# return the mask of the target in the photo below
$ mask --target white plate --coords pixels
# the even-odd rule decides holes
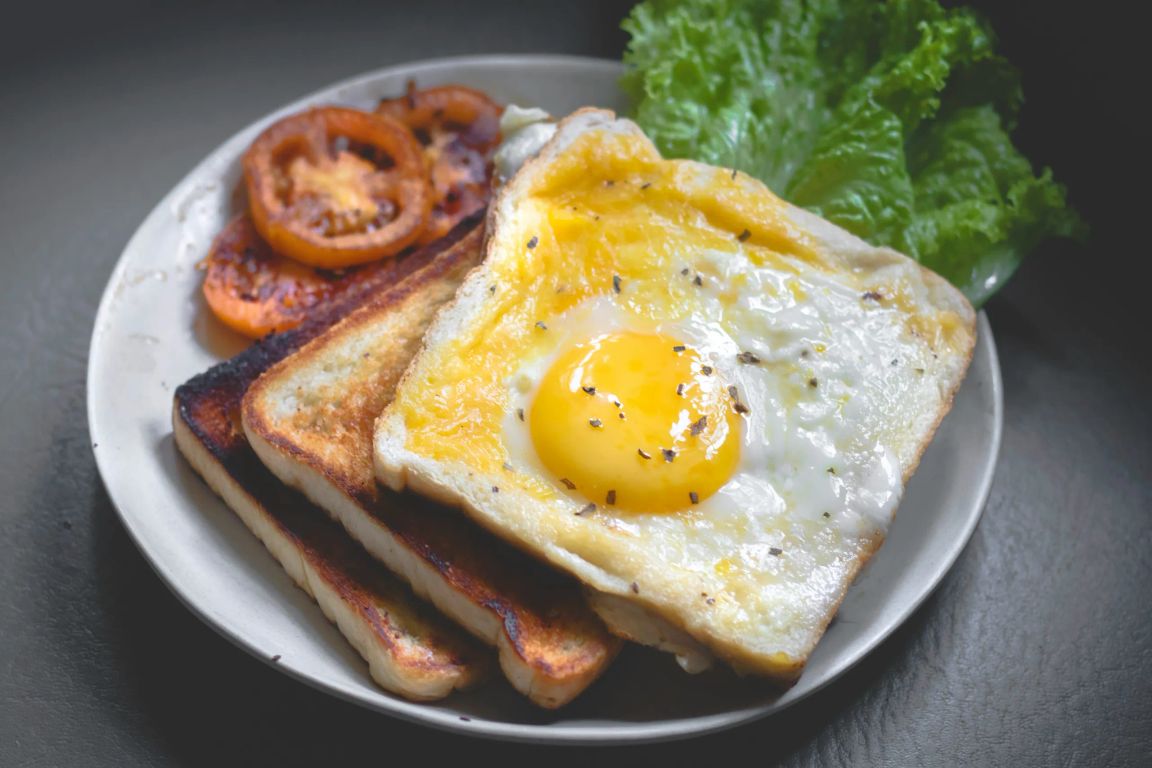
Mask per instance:
[[[539,105],[559,115],[585,104],[624,108],[617,62],[554,56],[491,56],[439,60],[391,68],[344,82],[311,95],[242,130],[206,158],[158,204],[129,242],[105,290],[91,342],[87,409],[98,467],[126,528],[162,579],[203,620],[261,660],[280,655],[276,668],[328,692],[391,715],[469,734],[528,741],[603,743],[650,741],[712,732],[779,711],[828,684],[872,650],[917,608],[955,561],[976,526],[989,489],[1000,441],[1002,404],[999,368],[989,326],[981,314],[979,343],[966,380],[910,486],[886,544],[851,590],[797,685],[780,697],[760,685],[719,671],[694,677],[681,673],[669,656],[631,647],[593,688],[563,711],[550,714],[529,705],[500,680],[437,704],[411,704],[374,686],[364,663],[239,521],[182,461],[171,438],[170,403],[176,385],[243,348],[243,342],[211,319],[201,301],[196,265],[234,208],[241,153],[270,121],[314,103],[339,103],[369,108],[382,96],[399,93],[409,77],[423,86],[456,81],[485,90],[500,102]]]

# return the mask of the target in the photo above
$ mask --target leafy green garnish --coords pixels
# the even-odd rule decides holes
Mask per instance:
[[[1009,278],[1025,254],[1048,236],[1079,236],[1084,227],[1047,169],[1038,175],[1009,139],[1022,99],[1017,73],[994,49],[994,39],[986,23],[969,9],[945,10],[934,0],[648,0],[638,5],[622,25],[632,38],[624,59],[629,68],[622,84],[634,100],[636,119],[667,157],[691,158],[748,172],[795,204],[808,208],[870,242],[899,249],[955,283],[979,306]]]

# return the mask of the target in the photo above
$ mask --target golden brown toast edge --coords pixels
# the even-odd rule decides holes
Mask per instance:
[[[268,548],[300,588],[310,595],[368,663],[371,676],[384,688],[414,700],[436,700],[484,678],[491,662],[484,648],[421,601],[301,495],[284,487],[260,462],[248,444],[240,426],[239,413],[243,393],[260,373],[324,330],[369,294],[425,270],[461,235],[457,232],[441,244],[399,259],[363,292],[346,298],[293,331],[267,337],[230,360],[217,365],[176,388],[172,421],[176,445],[195,470]]]
[[[460,258],[435,265],[417,278],[403,295],[377,297],[262,375],[244,395],[243,424],[255,452],[281,481],[300,489],[345,526],[356,539],[448,615],[499,649],[501,666],[514,686],[541,707],[559,707],[574,698],[604,671],[620,647],[588,605],[578,584],[493,536],[458,513],[411,494],[399,495],[377,488],[372,457],[375,416],[389,403],[397,381],[418,349],[427,325],[480,258],[483,236],[478,230],[455,245]],[[285,408],[285,398],[295,399],[295,408]],[[327,385],[313,383],[327,377]]]

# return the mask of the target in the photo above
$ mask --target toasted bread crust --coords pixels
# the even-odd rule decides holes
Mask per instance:
[[[174,397],[173,424],[176,445],[192,466],[265,545],[303,591],[311,596],[368,663],[371,676],[384,688],[414,700],[435,700],[482,680],[491,664],[485,649],[422,602],[300,495],[285,488],[256,458],[239,425],[239,411],[244,391],[261,372],[324,330],[364,297],[360,294],[347,298],[293,331],[268,337],[240,354],[179,386]],[[434,247],[398,260],[371,288],[377,291],[393,280],[401,280],[433,264],[441,248]]]
[[[588,607],[576,583],[489,535],[463,517],[410,494],[402,497],[378,490],[374,477],[372,442],[375,418],[391,399],[396,383],[420,344],[425,329],[442,304],[450,299],[468,271],[479,262],[483,237],[479,227],[446,252],[444,258],[393,291],[382,293],[288,358],[273,366],[249,388],[243,402],[243,426],[256,453],[280,480],[301,490],[339,522],[374,555],[450,616],[499,649],[502,668],[515,687],[540,706],[558,707],[574,698],[606,668],[620,646]]]
[[[353,499],[368,505],[375,503],[378,496],[371,456],[371,437],[376,416],[390,400],[394,387],[416,350],[427,324],[442,304],[450,298],[467,273],[479,263],[484,229],[474,225],[428,266],[389,289],[374,295],[327,330],[274,364],[251,384],[243,399],[243,420],[246,430],[273,445],[275,449],[319,471],[325,479]],[[274,400],[284,379],[326,364],[325,356],[356,336],[369,342],[354,360],[343,359],[340,373],[327,386],[306,392],[309,402],[283,418],[276,418]],[[387,323],[387,339],[379,339],[372,335],[381,323]]]
[[[407,589],[351,542],[338,527],[329,523],[297,494],[289,493],[262,467],[248,448],[244,449],[250,470],[242,474],[242,480],[227,470],[205,443],[199,441],[177,402],[173,417],[175,440],[180,451],[203,478],[263,543],[303,591],[310,595],[368,663],[371,676],[385,689],[419,702],[440,699],[457,689],[469,687],[485,677],[489,664],[483,649],[414,598]]]
[[[442,503],[459,507],[478,522],[509,541],[542,556],[604,592],[639,603],[658,618],[683,630],[739,671],[762,675],[786,687],[796,682],[816,642],[836,612],[845,594],[842,590],[812,640],[799,656],[791,659],[768,658],[715,633],[705,625],[687,627],[682,616],[648,596],[629,594],[628,584],[557,547],[523,539],[488,510],[479,491],[486,479],[460,476],[413,455],[403,447],[407,428],[388,408],[377,421],[376,458],[377,479],[395,490],[409,489]],[[938,275],[888,248],[874,248],[824,219],[784,203],[785,214],[824,243],[835,262],[847,268],[873,265],[879,267],[897,262],[918,272],[919,278],[935,306],[955,312],[961,321],[962,343],[950,363],[941,393],[941,407],[917,425],[923,437],[902,474],[906,484],[949,408],[971,360],[976,340],[976,314],[962,294]],[[488,257],[495,253],[498,233],[508,217],[506,209],[520,175],[531,175],[571,140],[564,127],[578,121],[590,126],[608,126],[617,119],[610,111],[587,108],[576,111],[562,122],[553,139],[510,180],[488,210]],[[454,301],[445,307],[425,337],[424,345],[397,387],[402,390],[421,367],[423,355],[457,335],[472,306],[483,298],[483,289],[488,277],[481,268],[458,292]],[[881,546],[884,536],[878,533],[865,541],[862,550],[849,567],[845,583],[849,584]],[[621,636],[636,637],[631,628],[615,625],[607,611],[601,615]],[[513,503],[510,493],[504,503]]]

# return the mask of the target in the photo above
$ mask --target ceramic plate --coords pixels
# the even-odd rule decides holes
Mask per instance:
[[[885,545],[852,588],[798,684],[783,695],[720,670],[693,677],[681,672],[670,656],[630,647],[596,685],[560,713],[535,709],[501,680],[435,704],[414,704],[384,692],[371,682],[366,665],[227,507],[211,493],[177,453],[171,433],[170,411],[175,386],[243,348],[245,343],[212,320],[200,297],[197,264],[236,206],[241,154],[265,124],[313,104],[334,103],[369,108],[382,96],[400,93],[409,77],[424,86],[455,81],[485,90],[500,102],[541,106],[558,115],[584,105],[625,108],[617,83],[621,70],[617,62],[552,56],[491,56],[430,61],[381,70],[319,91],[245,128],[207,157],[157,205],[125,248],[103,296],[91,342],[88,393],[90,428],[100,471],[126,528],[162,579],[203,620],[261,660],[280,656],[276,668],[322,690],[384,713],[433,726],[482,736],[529,741],[602,743],[647,741],[703,734],[776,713],[831,682],[873,649],[916,609],[955,561],[978,522],[992,479],[1001,430],[1001,392],[998,363],[987,319],[980,315],[980,338],[968,376],[911,483]]]

